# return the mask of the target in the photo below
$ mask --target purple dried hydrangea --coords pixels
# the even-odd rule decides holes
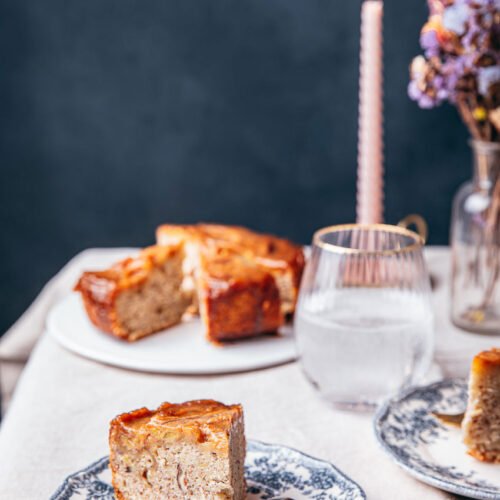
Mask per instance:
[[[419,62],[416,66],[412,65],[412,86],[411,96],[416,96],[415,85],[421,93],[428,93],[437,105],[445,99],[455,103],[457,82],[465,76],[477,76],[483,66],[500,67],[499,35],[500,21],[494,17],[500,17],[500,0],[457,0],[445,7],[442,1],[433,0],[433,12],[439,12],[432,15],[422,30],[420,42],[425,54],[426,64]],[[500,80],[497,72],[488,72],[490,85]],[[445,92],[438,92],[444,88]]]
[[[408,89],[409,96],[423,108],[432,108],[446,101],[456,105],[474,135],[481,135],[483,122],[487,122],[491,111],[500,111],[500,0],[428,0],[430,15],[421,32],[420,43],[424,53],[413,60],[410,69],[411,78]],[[484,130],[493,128],[486,123]]]

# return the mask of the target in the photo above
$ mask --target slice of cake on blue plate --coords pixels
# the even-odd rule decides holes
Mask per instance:
[[[245,446],[243,411],[241,405],[227,405],[211,400],[199,400],[178,404],[164,403],[155,411],[144,408],[117,416],[111,423],[109,439],[112,480],[117,500],[157,500],[165,497],[171,500],[197,499],[218,500],[242,500],[247,496],[244,476]]]
[[[469,393],[467,409],[462,425],[463,435],[463,440],[468,449],[469,454],[482,461],[500,463],[500,349],[494,347],[490,350],[481,352],[473,359],[469,381]]]

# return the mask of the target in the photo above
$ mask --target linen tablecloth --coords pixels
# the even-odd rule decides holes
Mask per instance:
[[[418,482],[400,469],[379,449],[372,432],[371,415],[336,411],[321,401],[302,375],[296,363],[247,373],[217,376],[180,376],[147,374],[123,370],[90,361],[65,351],[44,330],[45,316],[51,305],[69,292],[82,269],[104,265],[130,253],[127,249],[86,250],[74,259],[47,285],[34,303],[0,342],[1,383],[5,407],[9,400],[16,377],[28,356],[29,360],[24,369],[0,429],[0,496],[1,500],[38,499],[49,498],[68,474],[84,467],[107,453],[107,436],[109,420],[118,413],[143,406],[155,407],[164,400],[180,401],[198,398],[212,398],[227,402],[241,402],[245,408],[247,434],[249,438],[291,446],[332,462],[362,486],[370,499],[444,499],[452,496]],[[445,376],[465,375],[471,358],[477,351],[491,346],[496,340],[462,332],[452,327],[448,320],[447,285],[450,254],[446,248],[430,247],[427,251],[428,266],[437,279],[434,301],[436,313],[436,360]]]

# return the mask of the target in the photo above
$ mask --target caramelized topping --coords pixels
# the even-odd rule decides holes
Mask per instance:
[[[168,428],[178,427],[185,431],[195,428],[200,432],[200,425],[206,426],[209,430],[214,431],[218,429],[218,422],[223,422],[224,424],[236,414],[240,414],[242,411],[241,405],[230,405],[228,406],[213,400],[196,400],[178,404],[174,404],[166,402],[161,405],[157,410],[151,410],[143,408],[119,415],[113,420],[113,424],[118,425],[124,429],[129,427],[134,428],[145,426],[150,426]],[[202,440],[206,441],[206,436],[202,436]],[[200,440],[200,435],[196,437]]]
[[[472,367],[473,371],[480,371],[484,369],[489,369],[496,368],[500,369],[500,348],[493,348],[487,351],[483,351],[475,356]]]
[[[301,247],[292,243],[288,240],[265,234],[260,234],[239,226],[226,226],[214,224],[202,224],[187,226],[177,226],[167,225],[158,227],[158,236],[164,232],[174,239],[184,239],[188,238],[197,239],[209,246],[225,249],[253,259],[262,266],[277,269],[287,269],[290,265],[303,266],[304,262],[303,252]]]
[[[146,280],[152,268],[159,266],[165,263],[170,256],[179,250],[179,246],[152,246],[143,249],[136,258],[127,258],[115,264],[108,269],[101,271],[89,271],[84,273],[75,287],[75,291],[84,291],[90,287],[93,295],[97,298],[102,300],[104,297],[115,289],[122,289],[137,285]]]

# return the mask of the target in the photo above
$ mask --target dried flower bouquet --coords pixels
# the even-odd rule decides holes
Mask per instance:
[[[425,54],[414,57],[410,70],[409,96],[423,108],[433,108],[444,102],[450,103],[456,107],[474,140],[492,144],[497,150],[500,142],[500,0],[428,0],[430,14],[421,31],[420,44]],[[488,206],[476,220],[482,234],[468,266],[469,279],[477,281],[481,276],[481,298],[464,313],[465,321],[479,324],[484,321],[493,303],[500,276],[500,167],[498,154],[493,162],[493,174],[489,179],[492,183]],[[500,318],[500,309],[494,313]]]

